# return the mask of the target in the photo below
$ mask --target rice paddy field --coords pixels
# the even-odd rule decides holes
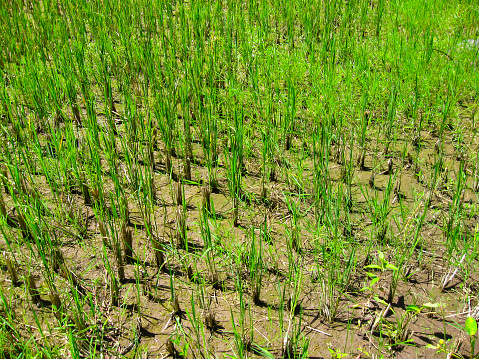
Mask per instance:
[[[478,135],[479,57],[479,4],[472,0],[289,0],[202,0],[194,1],[160,0],[5,0],[0,5],[0,358],[446,358],[478,358],[477,325],[479,318],[479,142]]]

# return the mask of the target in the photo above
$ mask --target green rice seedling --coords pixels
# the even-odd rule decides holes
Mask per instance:
[[[90,192],[88,185],[84,182],[83,184],[82,182],[82,190],[84,198],[84,205],[87,206],[91,206],[92,204],[92,202]]]
[[[152,205],[158,202],[158,192],[157,187],[154,180],[153,175],[153,168],[150,174],[149,173],[150,179],[148,183],[149,194],[151,199],[151,205]]]
[[[0,340],[4,346],[6,354],[12,354],[19,349],[19,343],[21,339],[21,335],[20,334],[15,327],[15,319],[18,319],[14,309],[12,307],[12,302],[9,303],[2,290],[0,292],[1,306],[0,327],[2,330],[2,335],[0,336]],[[12,349],[7,349],[10,347]]]
[[[233,314],[232,308],[230,308],[232,324],[234,336],[235,346],[238,354],[244,356],[248,347],[250,346],[253,341],[253,325],[251,313],[251,306],[248,306],[244,296],[245,290],[241,275],[241,260],[239,256],[235,256],[234,261],[235,261],[233,270],[235,270],[233,274],[235,282],[235,286],[238,297],[239,304],[238,307],[239,312],[238,315],[238,324],[235,323],[235,318]]]
[[[166,164],[166,172],[171,175],[173,170],[172,165],[171,156],[174,156],[176,154],[175,147],[175,124],[176,122],[174,117],[175,113],[172,103],[175,99],[176,93],[174,92],[170,97],[166,97],[161,100],[158,97],[157,105],[154,109],[156,118],[163,141],[165,145]]]
[[[199,318],[201,318],[199,314],[196,309],[195,298],[194,294],[192,294],[191,299],[191,311],[187,311],[187,315],[189,320],[192,324],[194,333],[196,337],[196,345],[199,352],[205,353],[209,353],[211,349],[209,347],[208,341],[205,334],[205,326],[210,332],[214,332],[219,325],[215,318],[213,313],[207,308],[203,308],[204,314],[203,313],[204,322]]]
[[[156,263],[157,267],[161,270],[165,270],[165,263],[164,250],[162,245],[160,241],[152,236],[151,238],[151,242],[153,247],[155,258]]]
[[[135,302],[136,307],[135,310],[138,316],[139,317],[135,327],[135,331],[136,331],[138,335],[141,328],[141,324],[142,310],[141,295],[143,292],[141,284],[145,280],[146,274],[143,268],[141,269],[140,270],[140,265],[142,265],[138,260],[135,264],[134,271],[135,278],[136,300],[136,304]]]
[[[22,235],[25,240],[33,240],[32,235],[29,227],[27,223],[26,217],[22,210],[18,208],[17,214],[17,218],[20,230],[21,230]]]
[[[7,195],[9,192],[9,188],[8,184],[9,180],[8,171],[7,167],[4,165],[2,165],[1,174],[1,179],[3,184],[4,190],[4,191]]]
[[[125,175],[124,180],[133,190],[137,191],[140,189],[141,177],[140,179],[141,174],[139,164],[136,158],[138,154],[139,148],[132,149],[134,150],[124,147],[124,151],[126,159],[126,163],[127,171],[125,171]],[[135,141],[135,146],[139,145]]]
[[[202,188],[203,200],[203,207],[206,209],[207,213],[212,214],[212,209],[211,192],[210,188],[208,185],[204,185]]]
[[[330,187],[329,162],[329,151],[327,150],[331,144],[331,140],[330,133],[325,126],[317,126],[312,134],[313,152],[314,178],[313,182],[315,198],[315,215],[318,225],[323,222],[327,207],[327,199],[329,196]]]
[[[118,273],[119,275],[123,275],[123,279],[122,277],[118,280],[113,270],[108,257],[108,249],[110,248],[103,244],[102,251],[102,259],[103,263],[110,281],[106,284],[109,288],[110,302],[112,306],[118,306],[120,298],[120,293],[119,280],[120,282],[124,281],[124,269],[123,265],[119,266]]]
[[[269,135],[264,131],[261,135],[262,135],[262,168],[261,187],[261,191],[260,196],[263,200],[264,202],[267,198],[267,190],[266,183],[268,176],[267,168],[268,158],[268,157]]]
[[[248,267],[250,278],[250,282],[252,293],[253,302],[257,305],[261,304],[261,298],[260,300],[262,283],[264,272],[263,256],[262,251],[263,243],[260,235],[259,238],[258,245],[256,242],[255,228],[253,226],[251,233],[251,241],[249,255],[249,260]]]
[[[456,175],[456,185],[454,190],[452,202],[449,207],[449,215],[446,222],[444,227],[445,231],[446,238],[450,237],[454,230],[454,226],[455,224],[459,225],[461,211],[462,207],[463,193],[466,177],[464,170],[465,163],[461,160],[458,171]]]
[[[320,312],[331,324],[337,316],[341,299],[348,289],[350,285],[350,281],[355,270],[356,258],[356,248],[352,246],[350,253],[344,253],[348,256],[343,269],[340,255],[343,250],[340,248],[339,243],[335,243],[339,247],[329,249],[324,244],[322,256],[324,272],[319,274],[320,289],[321,291]]]
[[[70,351],[73,358],[77,359],[81,358],[80,350],[79,349],[77,344],[77,340],[76,336],[73,333],[73,329],[69,328],[68,333],[69,334],[68,336],[70,347],[71,348]]]
[[[176,210],[176,236],[178,248],[188,250],[187,235],[186,216],[186,212],[182,207],[178,206]]]
[[[243,113],[238,114],[236,110],[234,115],[235,119],[235,127],[230,130],[230,140],[232,144],[230,154],[225,148],[225,155],[229,192],[233,199],[233,223],[236,228],[239,224],[239,205],[242,195],[241,182],[243,167],[243,145],[244,135],[243,131],[244,119]]]
[[[185,159],[188,163],[195,162],[194,160],[192,146],[191,122],[196,122],[196,116],[193,109],[190,108],[190,101],[194,95],[191,93],[187,83],[183,83],[179,90],[180,94],[181,105],[183,125],[183,129],[185,152]],[[191,178],[184,177],[188,180],[191,180]],[[186,73],[187,79],[189,74]]]
[[[86,340],[86,331],[88,322],[87,319],[86,314],[83,309],[84,302],[81,297],[81,296],[75,288],[72,292],[73,305],[71,307],[71,312],[70,310],[72,320],[76,329],[77,337],[80,341]]]
[[[78,295],[82,295],[85,294],[85,289],[81,284],[79,280],[79,277],[64,264],[63,264],[60,269],[59,273],[71,286],[76,291]]]
[[[122,220],[123,224],[127,225],[131,223],[130,213],[128,200],[125,193],[124,192],[121,198],[119,198],[119,207],[121,219]]]
[[[245,342],[245,338],[242,335],[242,326],[238,330],[234,320],[234,316],[231,309],[231,316],[233,331],[234,337],[234,341],[236,352],[236,357],[241,358],[245,358],[246,356],[247,346],[247,342]]]
[[[370,112],[365,108],[368,96],[366,92],[362,98],[362,110],[363,108],[361,119],[360,127],[361,129],[359,141],[358,140],[361,151],[358,159],[358,167],[361,171],[365,169],[366,145],[366,135]]]
[[[420,232],[425,221],[426,215],[429,209],[432,197],[433,191],[431,190],[426,198],[422,214],[419,215],[413,237],[411,241],[403,241],[403,244],[397,254],[396,266],[398,270],[393,272],[390,288],[388,296],[388,300],[392,300],[394,298],[401,273],[405,264],[409,261],[417,247],[420,239]],[[436,187],[439,174],[439,166],[435,166],[433,175],[429,186],[431,189]],[[404,237],[409,234],[408,232],[410,221],[410,219],[405,225],[403,232]],[[419,210],[419,206],[415,209],[415,213]]]
[[[272,238],[270,226],[268,224],[268,218],[267,213],[265,210],[264,217],[264,218],[259,228],[260,232],[261,241],[264,243],[272,244]]]
[[[349,226],[350,221],[350,217],[349,215],[353,205],[353,187],[354,171],[353,156],[354,138],[352,134],[351,134],[350,138],[349,155],[346,159],[346,154],[342,155],[344,156],[343,163],[344,163],[343,167],[344,169],[342,179],[345,189],[340,190],[344,193],[344,209],[346,213],[346,219]]]
[[[284,149],[289,152],[291,145],[291,132],[296,113],[296,100],[297,96],[295,87],[289,78],[288,81],[287,90],[287,97],[283,128],[284,134]]]
[[[26,279],[26,282],[31,299],[34,305],[41,305],[42,302],[41,297],[36,284],[34,278],[32,274],[29,274]]]
[[[175,345],[171,339],[168,339],[166,342],[166,350],[169,356],[173,357],[174,358],[179,358],[183,357],[181,353],[176,349]]]
[[[9,273],[11,282],[12,282],[12,285],[16,287],[17,286],[20,284],[16,268],[14,264],[10,258],[11,257],[5,253],[7,252],[3,252],[3,255],[7,269]]]
[[[171,303],[170,303],[172,308],[171,317],[176,319],[176,318],[180,319],[184,317],[184,312],[180,307],[178,296],[173,291],[173,294],[171,298]]]
[[[300,233],[299,223],[300,215],[300,211],[296,202],[292,197],[292,193],[286,194],[285,192],[285,201],[287,205],[291,219],[290,224],[291,222],[289,233],[291,239],[288,245],[294,250],[299,253],[301,252]]]
[[[289,310],[290,314],[290,322],[293,317],[301,312],[301,306],[299,302],[299,297],[301,289],[301,285],[303,278],[303,274],[301,268],[302,260],[300,257],[295,264],[290,265],[291,268],[289,275],[289,297],[285,303],[285,308]]]
[[[282,358],[288,358],[286,359],[297,358],[308,358],[309,356],[308,351],[310,339],[305,337],[301,332],[302,320],[302,314],[298,316],[298,321],[291,317],[289,320],[289,327],[283,341],[282,350]]]
[[[59,322],[61,322],[65,316],[64,309],[62,302],[59,295],[56,291],[51,291],[50,294],[50,300],[52,304],[52,309],[55,316]]]
[[[118,277],[120,282],[124,282],[125,278],[124,263],[123,257],[121,251],[121,243],[118,238],[118,234],[114,229],[113,225],[110,229],[111,229],[111,235],[113,247],[113,252],[115,256],[117,263],[117,267]]]
[[[379,199],[377,190],[376,189],[374,197],[370,197],[367,188],[365,192],[361,186],[361,190],[364,196],[367,200],[370,207],[371,215],[373,223],[373,230],[374,230],[378,240],[382,242],[385,239],[388,228],[388,217],[391,211],[391,195],[394,189],[395,175],[389,177],[387,185],[383,195],[383,199]],[[373,182],[374,189],[376,188]]]
[[[0,210],[1,218],[6,221],[8,222],[9,216],[8,218],[7,207],[3,198],[3,196],[0,192]]]
[[[220,327],[220,324],[216,318],[214,312],[213,312],[210,310],[209,310],[205,312],[204,317],[204,324],[207,329],[211,332],[217,331]]]
[[[126,264],[132,264],[134,259],[133,258],[133,247],[132,234],[131,230],[127,227],[126,223],[123,223],[121,228],[121,232],[120,233],[124,251],[124,260]]]
[[[178,183],[177,181],[174,185],[174,192],[175,204],[178,206],[183,206],[183,197],[184,188],[182,180],[182,176],[179,176],[178,179]]]
[[[265,115],[265,135],[263,138],[263,146],[262,148],[264,161],[263,168],[264,174],[266,178],[273,182],[277,180],[277,176],[275,154],[278,150],[277,145],[279,142],[276,124],[276,122],[280,120],[273,117],[277,115],[273,108],[271,104],[266,107]]]
[[[184,176],[186,180],[190,181],[192,180],[191,171],[191,161],[190,157],[185,157],[184,162]]]
[[[110,237],[107,228],[104,223],[103,221],[99,220],[98,222],[98,226],[100,233],[103,245],[106,247],[111,249],[112,247],[110,240]]]
[[[52,248],[51,259],[52,265],[51,263],[52,270],[56,273],[58,273],[65,270],[64,266],[65,264],[65,260],[62,251],[59,249],[53,249],[53,245]]]
[[[473,174],[472,190],[477,193],[479,192],[479,156],[476,156],[475,165],[474,171]]]
[[[214,112],[215,101],[217,101],[217,94],[213,91],[212,91],[204,96],[201,93],[200,97],[205,99],[204,101],[200,101],[201,116],[199,122],[202,135],[202,144],[205,161],[208,172],[208,181],[212,187],[216,186],[216,168],[218,164],[218,120]],[[214,75],[212,71],[215,65],[210,64],[209,81],[213,82],[212,78]]]
[[[63,93],[66,94],[70,108],[74,117],[74,121],[76,122],[77,126],[81,127],[82,125],[80,110],[77,102],[78,92],[74,82],[75,78],[75,69],[71,52],[71,49],[64,48],[60,55],[58,60],[60,69],[59,73],[60,73],[63,81],[58,81],[63,88]]]
[[[201,217],[200,218],[200,229],[206,252],[207,251],[212,250],[214,249],[213,234],[211,230],[208,213],[206,207],[204,207],[200,213]]]
[[[203,255],[206,259],[206,263],[210,278],[213,288],[218,289],[222,289],[222,284],[218,275],[217,267],[215,261],[216,246],[214,242],[213,232],[211,230],[209,219],[209,214],[204,207],[200,213],[200,226],[201,236],[203,240],[205,249],[205,253]]]

